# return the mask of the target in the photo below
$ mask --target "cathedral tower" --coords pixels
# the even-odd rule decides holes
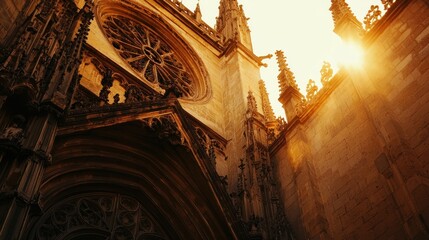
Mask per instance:
[[[233,40],[239,42],[243,45],[250,50],[252,50],[252,45],[249,26],[247,22],[248,18],[246,18],[243,8],[243,6],[238,4],[237,0],[221,0],[219,8],[219,14],[217,18],[215,29],[218,32],[223,36],[225,40]]]
[[[363,31],[362,24],[358,21],[356,17],[345,0],[332,0],[330,8],[334,22],[334,32],[338,34],[342,39],[347,41],[359,39],[362,37]]]

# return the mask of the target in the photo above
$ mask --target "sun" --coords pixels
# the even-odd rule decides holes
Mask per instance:
[[[364,58],[364,51],[362,47],[357,43],[353,42],[349,42],[341,41],[337,49],[338,49],[335,55],[335,58],[338,66],[350,67],[354,68],[358,68],[362,67]]]

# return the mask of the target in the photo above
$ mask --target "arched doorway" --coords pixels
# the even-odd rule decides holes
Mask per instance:
[[[30,234],[27,239],[47,240],[54,239],[155,239],[233,239],[230,226],[207,178],[192,151],[180,144],[175,145],[171,143],[172,137],[166,139],[160,138],[160,134],[138,120],[110,126],[90,129],[58,136],[52,152],[52,165],[47,167],[42,183],[40,200],[44,215],[33,217]]]

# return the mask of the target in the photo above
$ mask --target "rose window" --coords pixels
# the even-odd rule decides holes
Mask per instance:
[[[126,63],[130,65],[141,77],[150,82],[158,85],[164,89],[171,89],[173,88],[185,97],[191,97],[194,95],[191,77],[184,65],[172,50],[169,45],[165,42],[154,32],[142,24],[122,16],[108,16],[105,20],[103,25],[106,35],[113,46]]]

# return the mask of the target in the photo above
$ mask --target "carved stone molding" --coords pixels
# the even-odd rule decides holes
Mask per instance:
[[[133,103],[157,100],[162,96],[147,90],[149,89],[137,80],[131,78],[118,70],[116,66],[111,66],[111,64],[101,59],[94,53],[90,51],[85,52],[83,61],[79,68],[79,73],[83,75],[81,83],[74,95],[71,107],[71,109],[93,108],[108,105],[124,103]]]
[[[183,130],[177,124],[173,116],[169,115],[161,116],[140,120],[144,125],[155,131],[159,138],[169,141],[173,145],[181,145],[189,147],[189,143],[185,137]]]
[[[132,240],[149,239],[168,239],[162,227],[139,201],[131,197],[117,194],[105,193],[84,195],[68,199],[55,205],[42,216],[32,233],[31,239],[43,240],[58,239],[82,239],[86,237],[90,239],[128,239]]]

